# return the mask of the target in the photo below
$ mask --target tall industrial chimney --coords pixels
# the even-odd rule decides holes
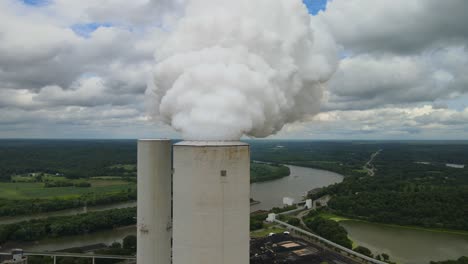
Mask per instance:
[[[173,152],[174,171],[173,178],[173,264],[230,264],[249,263],[249,234],[250,156],[249,145],[241,142],[217,142],[185,141],[174,145]],[[138,264],[147,264],[139,261]]]
[[[137,258],[138,264],[171,264],[171,178],[172,169],[171,156],[171,144],[170,140],[138,140],[138,162],[137,166],[138,182],[137,229]]]

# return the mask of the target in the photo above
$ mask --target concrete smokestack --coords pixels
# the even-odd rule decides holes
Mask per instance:
[[[173,206],[173,264],[249,264],[249,238],[250,156],[249,144],[231,141],[221,142],[184,141],[174,145]]]
[[[137,167],[138,179],[137,233],[137,256],[138,264],[171,264],[171,176],[172,172],[171,159],[171,144],[170,140],[138,140],[138,163]]]

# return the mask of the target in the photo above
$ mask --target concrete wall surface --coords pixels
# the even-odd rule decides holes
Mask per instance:
[[[173,264],[249,264],[249,257],[250,167],[250,153],[248,144],[237,142],[181,142],[174,145],[173,206]]]
[[[137,256],[138,264],[171,264],[171,191],[172,183],[171,144],[170,140],[138,140],[138,162],[137,166],[138,182],[137,229]]]

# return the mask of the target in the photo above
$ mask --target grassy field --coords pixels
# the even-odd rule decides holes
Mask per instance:
[[[36,176],[31,176],[28,174],[18,175],[12,176],[12,182],[36,182],[38,177],[39,173],[33,175],[35,175]],[[49,181],[66,180],[66,178],[62,176],[58,176],[50,174],[42,173],[40,173],[43,181]]]
[[[355,172],[365,174],[367,173],[367,171],[363,169],[356,169],[352,171]]]
[[[250,237],[255,238],[263,237],[267,236],[271,233],[281,233],[285,231],[286,231],[286,229],[276,226],[272,226],[270,227],[256,231],[252,231],[250,234]]]
[[[112,181],[116,180],[120,180],[124,177],[118,176],[95,176],[97,177],[93,177],[90,179],[97,180],[108,180],[106,181],[110,180]]]
[[[321,212],[319,216],[323,218],[339,222],[340,221],[351,220],[355,220],[341,216],[326,212]]]
[[[112,169],[123,169],[127,171],[136,171],[136,165],[134,164],[116,164],[118,165],[113,165],[109,167]]]
[[[14,199],[55,198],[72,198],[89,193],[97,193],[101,194],[106,193],[113,193],[127,190],[130,188],[135,188],[137,184],[120,180],[109,180],[93,179],[88,181],[91,183],[92,187],[86,188],[70,187],[66,187],[44,188],[44,183],[25,182],[7,183],[0,183],[0,198],[9,199]],[[76,180],[80,182],[84,180]]]

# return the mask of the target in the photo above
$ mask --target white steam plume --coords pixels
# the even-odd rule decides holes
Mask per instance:
[[[182,133],[184,139],[201,140],[237,140],[243,135],[258,137],[265,137],[277,132],[287,123],[297,121],[318,112],[322,95],[322,88],[335,71],[337,66],[337,52],[335,42],[316,18],[310,16],[301,0],[192,0],[186,4],[185,12],[156,54],[157,63],[154,74],[154,83],[148,87],[147,94],[153,105],[154,117],[167,123]]]

